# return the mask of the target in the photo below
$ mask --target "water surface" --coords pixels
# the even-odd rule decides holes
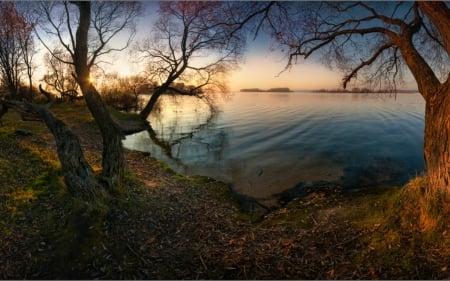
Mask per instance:
[[[308,92],[276,93],[259,92],[255,93],[236,93],[218,101],[219,112],[212,117],[205,104],[190,97],[184,97],[174,100],[166,97],[159,113],[149,118],[150,122],[160,138],[172,143],[171,157],[151,141],[146,131],[127,137],[123,146],[132,149],[149,152],[158,159],[165,162],[179,173],[206,175],[230,183],[237,192],[256,198],[267,198],[302,183],[329,182],[351,189],[367,188],[384,184],[401,184],[424,170],[423,158],[424,102],[420,94],[400,94],[312,93]]]

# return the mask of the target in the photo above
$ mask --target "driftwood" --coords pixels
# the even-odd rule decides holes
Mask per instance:
[[[84,99],[84,96],[79,96],[77,91],[75,90],[68,90],[61,93],[61,95],[62,98],[67,98],[69,102],[69,103],[73,103],[76,100],[80,100]]]
[[[52,107],[51,106],[54,102],[54,95],[53,95],[49,92],[47,92],[47,91],[43,89],[41,84],[39,84],[39,89],[42,94],[47,98],[47,103],[48,101],[47,105],[48,107]]]
[[[37,114],[29,110],[28,106],[25,103],[25,101],[9,100],[4,99],[3,101],[2,99],[2,109],[0,117],[8,111],[8,107],[13,109],[19,113],[23,121],[42,121],[42,118]]]

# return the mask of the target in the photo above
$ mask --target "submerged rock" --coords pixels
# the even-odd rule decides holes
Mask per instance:
[[[283,206],[295,199],[301,198],[313,192],[317,192],[319,191],[328,193],[334,192],[342,188],[335,186],[337,184],[326,181],[314,181],[312,182],[302,182],[298,183],[293,187],[289,189],[283,191],[273,196],[279,203],[280,206]]]

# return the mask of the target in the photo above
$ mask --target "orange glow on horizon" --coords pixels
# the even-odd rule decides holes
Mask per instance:
[[[240,69],[232,73],[229,80],[230,88],[234,90],[238,90],[244,88],[257,88],[266,89],[280,87],[287,87],[293,90],[311,90],[323,88],[338,88],[343,74],[331,70],[323,66],[309,62],[302,62],[301,64],[293,65],[291,69],[285,70],[286,61],[272,57],[268,54],[260,54],[258,55],[248,56],[246,61],[241,65]]]

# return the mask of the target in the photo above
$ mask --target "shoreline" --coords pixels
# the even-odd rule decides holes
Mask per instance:
[[[86,203],[69,196],[64,188],[54,142],[50,133],[41,123],[22,122],[16,114],[12,112],[6,115],[0,128],[0,178],[5,185],[1,188],[0,276],[5,279],[257,279],[445,279],[450,277],[445,263],[450,257],[450,250],[446,241],[450,241],[450,232],[437,232],[427,241],[429,233],[417,231],[409,226],[415,217],[406,215],[399,218],[398,200],[405,201],[404,187],[386,187],[370,193],[359,192],[349,195],[330,186],[310,192],[259,218],[241,212],[227,185],[206,177],[179,175],[146,153],[126,150],[125,155],[128,167],[125,190],[101,204]],[[64,119],[78,134],[87,159],[95,167],[100,167],[101,141],[95,124],[85,108],[77,106],[57,105],[53,109],[56,115]],[[16,133],[17,129],[31,133],[26,135]],[[399,227],[398,220],[404,221],[405,227]],[[442,249],[439,253],[432,249]]]

